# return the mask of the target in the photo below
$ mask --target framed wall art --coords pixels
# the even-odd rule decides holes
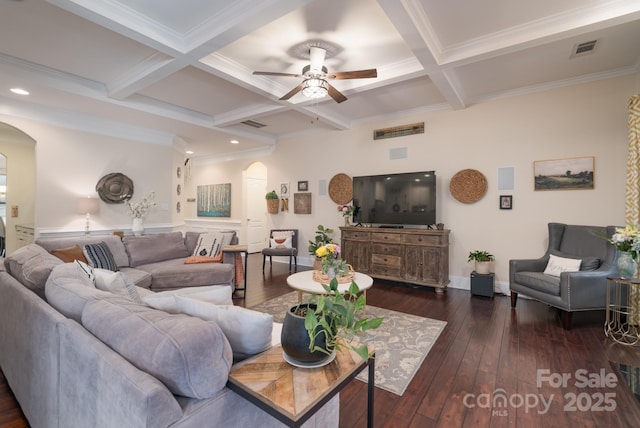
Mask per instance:
[[[499,206],[500,210],[508,210],[512,209],[512,195],[500,195]]]
[[[311,214],[311,193],[294,193],[294,214]]]
[[[230,217],[231,197],[231,183],[227,183],[223,184],[218,184],[197,186],[197,216],[208,217]]]
[[[584,189],[594,189],[594,156],[589,157],[584,157],[534,161],[534,190],[561,190]]]
[[[308,191],[308,181],[298,181],[298,191]]]

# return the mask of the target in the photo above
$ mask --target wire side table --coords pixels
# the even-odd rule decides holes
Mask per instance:
[[[635,278],[627,279],[616,277],[608,277],[606,285],[606,318],[604,328],[605,335],[618,343],[625,345],[636,345],[640,344],[640,278]]]

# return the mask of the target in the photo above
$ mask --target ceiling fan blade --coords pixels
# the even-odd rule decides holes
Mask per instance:
[[[371,78],[377,78],[377,69],[368,69],[366,70],[362,70],[343,72],[335,72],[327,75],[327,79],[332,79],[341,80],[348,79]]]
[[[302,75],[298,74],[287,73],[273,72],[259,71],[255,71],[254,70],[253,75],[266,75],[271,76],[292,77],[303,77]]]
[[[326,54],[326,50],[318,47],[310,47],[310,70],[318,72],[322,72],[323,67]]]
[[[345,96],[334,87],[332,85],[328,84],[328,93],[330,97],[334,99],[338,104],[347,100],[347,97]]]
[[[296,94],[301,91],[303,87],[303,83],[300,84],[289,92],[280,98],[280,100],[287,100],[289,99]]]

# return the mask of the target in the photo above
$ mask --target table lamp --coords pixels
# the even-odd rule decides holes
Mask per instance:
[[[99,211],[99,202],[97,198],[91,197],[85,197],[77,199],[77,212],[80,214],[86,214],[85,235],[89,235],[90,225],[90,218],[91,214],[97,214]]]

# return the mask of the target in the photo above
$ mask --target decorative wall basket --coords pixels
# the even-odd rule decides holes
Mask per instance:
[[[479,171],[472,169],[464,169],[455,174],[451,179],[449,187],[451,195],[457,200],[463,203],[474,203],[483,198],[487,191],[488,187],[486,177]]]
[[[279,212],[279,208],[280,200],[278,199],[268,199],[266,200],[267,204],[267,212],[270,214],[278,214]]]

